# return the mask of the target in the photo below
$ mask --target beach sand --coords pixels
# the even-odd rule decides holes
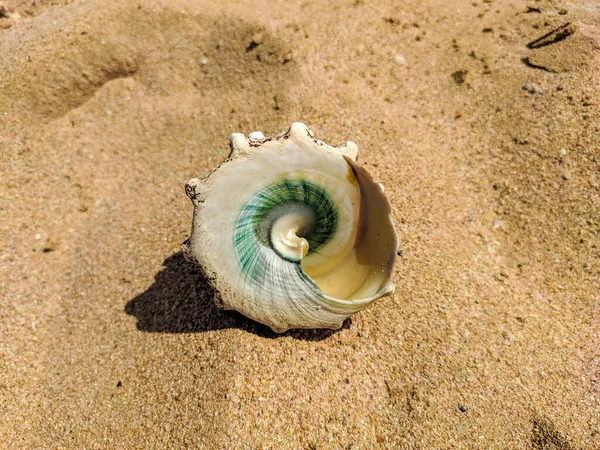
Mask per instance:
[[[6,0],[0,31],[0,449],[149,449],[184,448],[363,449],[387,448],[600,449],[600,5],[596,1],[402,0],[287,1],[64,1]],[[214,307],[210,287],[177,250],[191,230],[192,206],[183,189],[186,179],[205,176],[227,157],[230,133],[260,130],[267,135],[285,131],[294,120],[306,123],[319,139],[336,146],[352,139],[360,149],[360,162],[386,188],[403,249],[394,276],[397,292],[351,318],[340,331],[291,331],[280,335],[235,313]]]

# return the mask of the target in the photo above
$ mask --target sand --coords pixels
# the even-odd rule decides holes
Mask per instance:
[[[289,1],[285,4],[263,1],[63,1],[5,0],[8,17],[0,18],[0,443],[2,449],[148,449],[183,448],[366,449],[385,448],[600,449],[600,6],[596,1],[400,0]],[[183,189],[186,179],[205,176],[227,156],[229,133],[262,130],[266,135],[285,131],[294,120],[307,123],[319,138],[336,146],[350,139],[359,144],[361,163],[386,187],[403,247],[394,278],[396,293],[350,319],[340,331],[290,331],[280,336],[238,314],[213,307],[210,287],[177,250],[191,229],[192,206]]]

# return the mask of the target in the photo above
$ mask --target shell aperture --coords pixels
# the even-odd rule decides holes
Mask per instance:
[[[191,179],[185,188],[195,207],[191,237],[181,247],[187,259],[197,262],[212,285],[223,308],[233,309],[280,332],[293,328],[339,328],[348,316],[365,308],[378,298],[393,292],[391,280],[398,244],[389,206],[381,188],[364,169],[356,165],[357,148],[351,141],[340,147],[331,147],[315,139],[305,125],[295,122],[286,134],[268,138],[252,133],[247,137],[241,134],[231,135],[231,157],[204,180]]]

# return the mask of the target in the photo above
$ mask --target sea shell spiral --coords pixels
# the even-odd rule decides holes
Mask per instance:
[[[284,135],[264,138],[263,133],[233,134],[230,139],[231,153],[228,159],[204,180],[192,179],[187,182],[186,191],[195,206],[191,236],[181,247],[186,258],[199,264],[205,276],[214,288],[216,303],[227,309],[233,309],[280,332],[293,328],[340,328],[345,319],[368,306],[377,299],[394,291],[391,281],[398,245],[389,204],[380,185],[357,163],[358,149],[352,141],[336,148],[314,139],[312,132],[302,123],[294,123]]]

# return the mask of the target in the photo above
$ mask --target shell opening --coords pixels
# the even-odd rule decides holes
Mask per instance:
[[[270,258],[268,249],[289,263],[299,264],[303,272],[327,295],[342,300],[359,300],[375,296],[389,285],[397,246],[395,231],[389,215],[389,206],[379,185],[375,183],[367,172],[346,157],[348,165],[348,180],[354,200],[344,206],[337,193],[305,179],[304,174],[296,174],[297,178],[287,173],[287,178],[264,188],[254,194],[242,209],[236,223],[234,237],[236,251],[242,270],[257,282],[269,276],[263,272]]]
[[[302,261],[301,265],[306,274],[312,279],[323,292],[335,298],[347,300],[359,300],[374,297],[389,288],[398,245],[397,236],[390,215],[390,207],[379,184],[374,181],[367,171],[346,157],[352,173],[360,190],[360,200],[358,220],[353,226],[352,239],[335,255],[318,265],[311,267],[306,259]]]

